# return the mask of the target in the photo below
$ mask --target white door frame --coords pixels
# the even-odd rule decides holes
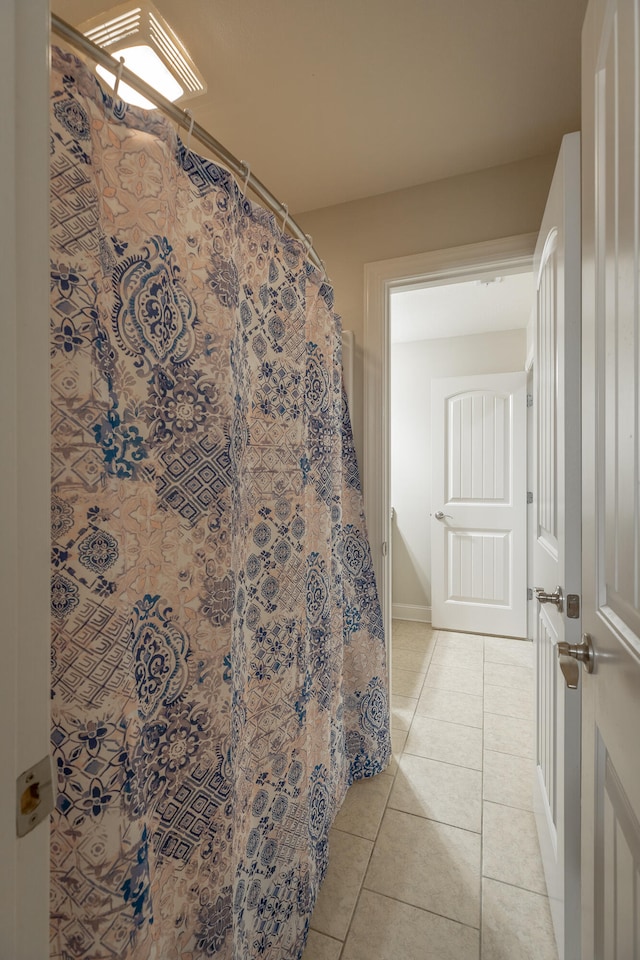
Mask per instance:
[[[3,135],[0,139],[0,205],[4,218],[0,241],[0,280],[2,291],[2,349],[0,353],[1,434],[0,487],[0,595],[3,614],[0,680],[1,765],[0,800],[0,954],[19,960],[48,957],[48,904],[49,842],[48,817],[20,840],[16,835],[16,776],[49,753],[49,535],[50,527],[48,266],[48,73],[49,5],[47,0],[4,0],[0,4],[0,76],[3,92]]]
[[[372,556],[379,589],[386,635],[390,637],[391,615],[390,519],[390,295],[393,290],[414,284],[444,283],[482,272],[509,274],[532,269],[537,233],[531,233],[365,264],[364,363],[364,432],[363,489]],[[387,656],[390,668],[390,645],[387,645]]]

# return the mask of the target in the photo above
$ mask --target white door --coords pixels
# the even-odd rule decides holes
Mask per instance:
[[[526,373],[522,372],[436,379],[432,383],[432,508],[431,519],[432,621],[435,628],[525,638],[526,634]]]
[[[590,636],[596,656],[593,674],[583,673],[582,883],[584,960],[636,960],[640,955],[640,589],[640,287],[639,268],[640,230],[640,5],[638,0],[591,0],[583,33],[583,527],[583,631]]]
[[[534,364],[535,471],[533,568],[534,586],[542,588],[535,621],[537,699],[536,704],[537,749],[534,806],[560,960],[580,960],[579,852],[580,848],[580,694],[577,664],[566,658],[558,660],[558,643],[580,643],[580,621],[579,617],[581,525],[580,486],[580,134],[572,134],[564,138],[542,222],[534,262],[536,285],[536,322]],[[571,674],[570,690],[559,664]],[[559,598],[544,602],[544,594]]]

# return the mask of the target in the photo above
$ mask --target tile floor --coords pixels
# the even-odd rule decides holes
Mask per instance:
[[[532,807],[533,747],[533,649],[528,642],[432,631],[430,625],[404,621],[393,621],[392,731],[394,759],[385,773],[352,786],[331,832],[329,866],[311,922],[311,930],[303,960],[557,960]]]

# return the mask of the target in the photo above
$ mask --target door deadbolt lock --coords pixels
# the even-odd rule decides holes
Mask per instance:
[[[558,585],[553,593],[549,593],[545,592],[544,588],[535,588],[535,596],[539,603],[551,603],[555,605],[560,613],[563,611],[563,593],[561,587]]]

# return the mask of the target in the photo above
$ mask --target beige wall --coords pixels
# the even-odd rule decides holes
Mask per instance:
[[[365,263],[537,231],[540,224],[555,163],[555,156],[543,156],[378,196],[295,215],[297,222],[313,239],[314,246],[325,263],[336,293],[336,309],[342,316],[344,327],[355,332],[354,397],[352,416],[356,446],[361,463],[363,428],[362,405],[363,300]]]
[[[525,328],[452,338],[394,344],[391,353],[391,499],[395,512],[392,534],[392,599],[394,605],[406,605],[431,611],[430,523],[431,503],[431,383],[433,378],[509,372],[523,370],[525,365],[527,334]],[[399,615],[411,618],[409,613],[400,611]]]

